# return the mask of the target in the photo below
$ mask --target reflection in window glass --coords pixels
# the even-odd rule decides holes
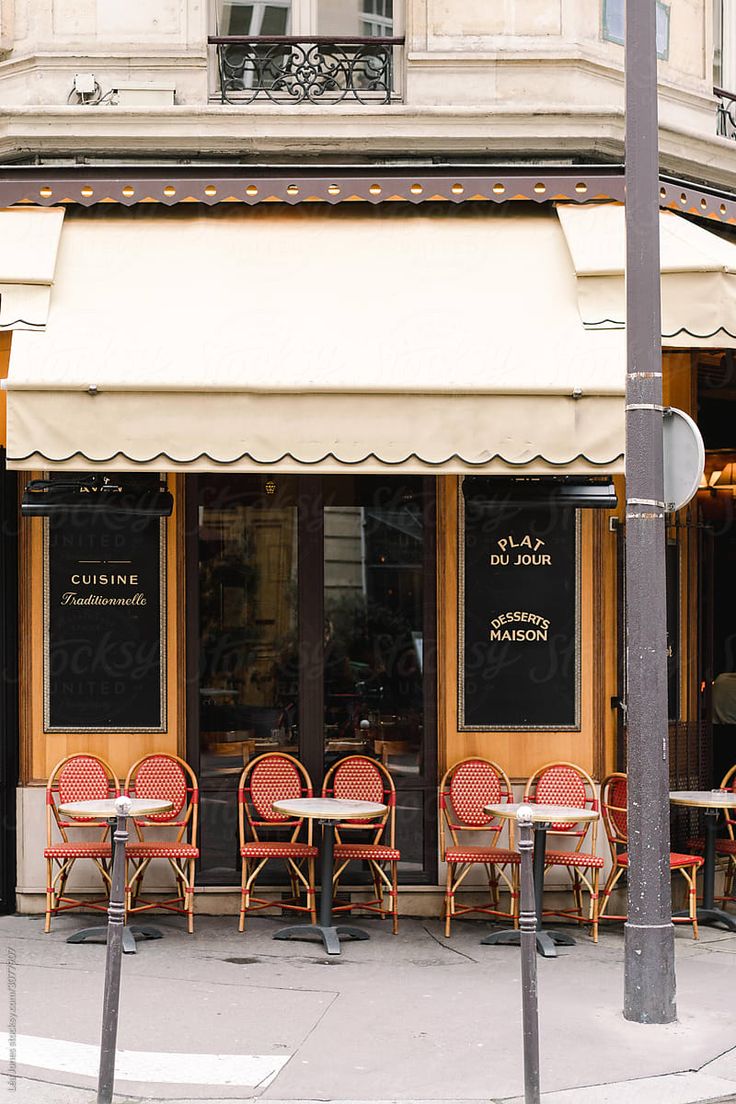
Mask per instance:
[[[623,45],[625,40],[625,0],[603,0],[603,39]],[[667,59],[669,52],[669,40],[670,6],[661,0],[657,0],[656,13],[657,52],[660,59]]]
[[[319,0],[318,19],[318,34],[323,35],[373,37],[389,37],[393,35],[393,0]]]
[[[199,507],[200,668],[201,775],[236,778],[252,756],[276,749],[294,753],[297,749],[298,692],[296,508],[263,508],[238,504]]]
[[[383,483],[365,504],[326,507],[325,514],[325,613],[324,636],[325,734],[325,768],[351,752],[371,755],[386,765],[398,784],[409,785],[422,774],[424,601],[423,582],[424,531],[422,500],[400,488],[389,493]]]
[[[283,35],[289,33],[291,9],[291,0],[272,0],[265,2],[240,3],[235,0],[223,0],[218,15],[218,34],[225,36]]]

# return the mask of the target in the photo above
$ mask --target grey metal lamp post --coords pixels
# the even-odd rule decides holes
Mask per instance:
[[[669,787],[666,641],[665,518],[663,472],[662,387],[656,19],[656,0],[626,0],[626,209],[627,243],[626,513],[627,739],[629,865],[628,920],[625,930],[625,1018],[642,1023],[669,1023],[676,1019],[674,950],[669,863],[662,861],[669,852]]]

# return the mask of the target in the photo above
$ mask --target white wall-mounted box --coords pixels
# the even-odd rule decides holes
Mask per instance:
[[[164,106],[172,106],[175,102],[175,86],[168,82],[149,82],[120,82],[113,85],[109,101],[112,106],[139,106],[143,107]]]

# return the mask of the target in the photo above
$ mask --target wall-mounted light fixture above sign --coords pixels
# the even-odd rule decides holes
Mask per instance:
[[[62,478],[34,480],[27,484],[22,498],[21,515],[27,517],[59,517],[73,512],[75,515],[109,513],[119,517],[170,517],[173,510],[173,495],[162,485],[153,488],[138,486],[133,483],[119,481],[111,476],[92,475],[66,479]]]
[[[579,508],[616,509],[617,497],[615,487],[610,478],[582,477],[526,477],[510,478],[482,476],[466,476],[462,485],[466,503],[472,502],[477,509],[485,505],[493,509],[509,504],[569,506]]]

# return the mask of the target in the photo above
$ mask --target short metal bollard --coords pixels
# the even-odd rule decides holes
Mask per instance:
[[[522,1010],[525,1104],[540,1104],[539,1038],[536,940],[537,922],[533,868],[534,837],[531,807],[523,805],[517,810],[517,822],[519,833],[519,849],[521,857],[520,934],[522,991]]]
[[[123,934],[125,915],[125,849],[128,836],[127,820],[131,809],[131,800],[126,797],[119,797],[115,804],[117,816],[113,837],[111,889],[109,905],[105,980],[97,1104],[112,1104],[114,1084],[116,1047],[118,1024]]]

